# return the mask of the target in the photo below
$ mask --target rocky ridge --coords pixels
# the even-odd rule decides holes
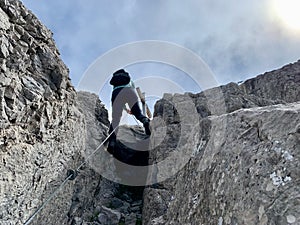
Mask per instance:
[[[76,93],[70,82],[68,69],[61,60],[58,51],[52,38],[52,33],[30,12],[18,1],[0,0],[0,7],[0,111],[0,145],[1,151],[0,158],[1,164],[0,187],[0,218],[1,224],[22,224],[34,211],[55,189],[66,176],[66,170],[73,167],[82,157],[78,154],[84,146],[85,139],[79,138],[84,135],[84,120],[76,105]],[[46,208],[44,212],[48,217],[37,218],[36,224],[49,224],[52,220],[62,221],[64,216],[60,211],[67,211],[70,206],[66,199],[70,199],[73,188],[73,184],[67,184],[65,193],[54,201],[51,208]]]
[[[163,138],[159,147],[154,146],[150,156],[152,163],[162,162],[167,165],[178,165],[184,163],[175,172],[169,171],[170,167],[158,165],[152,172],[151,179],[161,181],[159,185],[154,185],[146,188],[144,196],[143,224],[252,224],[300,224],[299,211],[300,202],[299,195],[299,160],[300,138],[299,134],[300,118],[300,61],[243,82],[241,85],[233,83],[205,91],[198,94],[172,95],[167,95],[155,105],[155,117],[152,123],[153,130],[152,144]],[[162,121],[166,123],[162,129]]]
[[[0,128],[0,167],[1,171],[0,180],[0,224],[7,225],[23,224],[34,212],[62,183],[66,177],[68,169],[74,169],[84,161],[85,150],[90,148],[91,143],[87,143],[89,135],[86,118],[84,112],[80,112],[76,92],[69,79],[69,71],[61,59],[50,31],[29,11],[18,0],[0,0]],[[82,214],[85,206],[94,201],[90,190],[99,190],[98,186],[106,187],[106,181],[102,180],[99,174],[86,166],[81,168],[80,173],[76,180],[67,182],[62,191],[33,219],[31,224],[69,224],[73,214]],[[94,142],[98,142],[105,138],[108,124],[107,111],[91,94],[92,103],[90,107],[91,114],[89,119],[93,121],[99,132]]]

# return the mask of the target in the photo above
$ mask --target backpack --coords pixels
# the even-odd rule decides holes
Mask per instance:
[[[110,84],[114,86],[114,87],[119,86],[126,85],[130,82],[130,78],[129,73],[128,73],[123,69],[121,69],[113,73],[113,76],[110,81]]]

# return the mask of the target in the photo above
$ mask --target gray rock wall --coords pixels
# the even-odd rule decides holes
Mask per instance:
[[[73,169],[85,160],[82,154],[86,148],[86,134],[85,117],[78,109],[76,101],[76,93],[70,82],[68,69],[61,60],[50,31],[30,12],[18,0],[0,0],[0,7],[0,140],[0,225],[9,225],[23,224],[28,217],[52,194],[65,178],[68,169]],[[70,216],[75,210],[76,195],[80,192],[83,196],[80,201],[81,206],[90,201],[92,195],[86,196],[87,192],[99,185],[99,176],[88,169],[82,168],[81,177],[75,181],[69,181],[63,189],[40,213],[32,222],[32,224],[67,224]],[[94,119],[103,124],[98,136],[105,138],[104,124],[107,124],[107,111],[94,105]]]
[[[300,224],[300,200],[299,183],[300,135],[299,131],[300,121],[300,61],[249,80],[240,85],[232,83],[197,94],[173,95],[167,95],[155,105],[155,117],[152,123],[153,130],[152,141],[154,149],[150,155],[151,162],[159,166],[152,171],[151,179],[163,181],[156,185],[149,186],[144,194],[143,224],[216,224],[220,225],[229,224]],[[183,163],[182,167],[176,166]]]
[[[77,221],[91,221],[91,218],[95,217],[97,205],[106,204],[112,197],[116,189],[116,185],[108,180],[102,177],[100,171],[97,170],[98,166],[104,163],[108,158],[98,156],[104,156],[108,157],[108,154],[104,154],[105,149],[102,147],[95,151],[102,142],[106,138],[109,124],[108,117],[108,113],[99,99],[97,95],[86,92],[78,92],[78,106],[84,117],[86,133],[80,138],[86,140],[84,149],[81,150],[81,162],[85,162],[78,176],[74,182],[74,191],[72,197],[72,203],[68,215],[69,219],[67,224],[77,224]]]

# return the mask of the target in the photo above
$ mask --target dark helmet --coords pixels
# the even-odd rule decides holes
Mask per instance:
[[[119,86],[128,84],[130,81],[130,76],[128,72],[127,73],[124,69],[121,69],[117,70],[117,71],[113,73],[113,76],[110,81],[110,84],[114,86]]]

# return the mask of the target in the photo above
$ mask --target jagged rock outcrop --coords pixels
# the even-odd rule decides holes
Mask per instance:
[[[79,224],[79,221],[90,220],[90,218],[94,217],[94,213],[93,209],[95,204],[104,204],[109,201],[116,189],[116,185],[102,177],[94,168],[90,158],[92,159],[100,152],[95,151],[97,148],[103,141],[106,137],[109,124],[108,117],[108,113],[99,99],[97,95],[86,92],[78,92],[78,107],[84,118],[84,126],[85,132],[84,136],[80,137],[81,139],[85,140],[84,148],[80,151],[81,159],[77,166],[84,164],[80,169],[80,171],[74,182],[74,191],[72,194],[72,198],[71,205],[67,214],[69,218],[65,220],[63,224]],[[98,163],[106,159],[102,158]],[[98,151],[104,151],[103,148]]]
[[[247,81],[240,85],[233,83],[196,94],[174,95],[166,95],[156,105],[155,118],[152,123],[153,129],[152,144],[159,140],[162,144],[153,147],[150,155],[151,163],[158,166],[153,168],[151,179],[162,182],[158,185],[153,185],[147,188],[144,195],[143,224],[220,224],[300,224],[299,176],[300,142],[300,61],[275,71],[269,72]],[[171,171],[175,166],[177,171]],[[176,167],[181,163],[183,167]]]
[[[66,177],[67,169],[74,169],[84,161],[86,145],[86,127],[85,118],[78,108],[76,101],[76,93],[70,82],[68,69],[61,60],[50,31],[30,12],[18,0],[0,0],[0,7],[0,134],[0,221],[0,225],[10,225],[23,224],[29,217],[59,186]],[[100,176],[87,167],[81,169],[80,175],[76,181],[69,181],[62,190],[33,220],[31,224],[67,224],[70,216],[75,210],[79,204],[82,208],[91,201],[92,195],[87,196],[86,193],[100,185]],[[108,123],[106,110],[94,104],[93,118],[101,125],[98,130],[98,140],[106,136],[104,127]],[[80,202],[75,204],[77,196],[80,196]]]

